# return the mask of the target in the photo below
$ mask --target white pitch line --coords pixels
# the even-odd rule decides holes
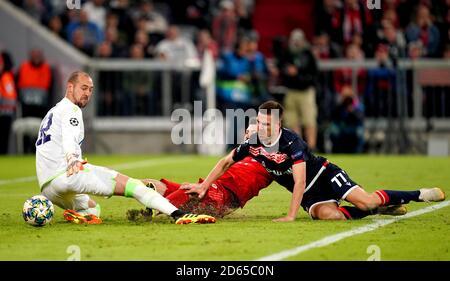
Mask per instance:
[[[396,217],[391,219],[379,220],[374,223],[370,224],[347,231],[332,235],[305,245],[300,246],[260,258],[255,261],[278,261],[297,255],[301,253],[309,250],[315,248],[327,246],[343,239],[367,232],[373,231],[379,228],[398,221],[427,213],[446,207],[450,205],[450,201],[444,201],[444,202],[414,211],[405,215]]]
[[[186,162],[191,159],[188,157],[183,157],[179,158],[170,158],[152,159],[120,164],[115,165],[108,167],[115,170],[127,170],[139,168],[152,166],[166,164],[170,164],[175,162],[179,163],[182,162]],[[29,176],[27,177],[16,178],[12,179],[0,180],[0,185],[4,185],[18,183],[29,182],[37,180],[36,176]]]
[[[28,177],[24,177],[12,179],[2,180],[0,180],[0,185],[12,184],[15,183],[30,182],[36,180],[36,176],[30,176]]]

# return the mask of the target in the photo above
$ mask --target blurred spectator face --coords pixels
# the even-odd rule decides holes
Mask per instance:
[[[103,6],[104,2],[104,0],[93,0],[94,5],[98,7],[99,7]]]
[[[395,28],[392,24],[391,24],[384,26],[384,35],[387,41],[391,43],[395,43],[397,39],[397,32]]]
[[[118,32],[116,28],[112,27],[108,27],[105,32],[105,39],[107,42],[114,43],[117,41],[118,37]]]
[[[352,44],[359,46],[361,48],[363,44],[363,39],[361,35],[357,34],[353,35],[351,43]]]
[[[78,29],[73,32],[72,43],[76,48],[80,49],[84,48],[85,41],[85,37],[83,31],[80,29]]]
[[[154,11],[154,7],[152,2],[148,1],[143,1],[145,2],[142,2],[140,7],[142,12],[145,13],[150,13]]]
[[[380,44],[377,48],[377,49],[375,53],[375,57],[379,63],[385,63],[387,62],[389,58],[388,47],[385,45]]]
[[[249,40],[248,47],[250,53],[254,53],[258,51],[258,41],[254,40],[251,40],[250,42]]]
[[[329,52],[329,38],[327,34],[325,33],[321,33],[314,38],[313,49],[312,49],[314,54],[316,58],[321,58],[325,59],[328,58]]]
[[[211,35],[208,30],[200,30],[197,37],[198,43],[200,45],[208,45],[210,43],[211,39]]]
[[[66,12],[66,14],[69,20],[69,22],[75,22],[79,20],[79,10],[75,9],[67,9]]]
[[[383,27],[387,24],[389,24],[396,25],[398,20],[397,18],[397,14],[395,10],[393,9],[388,9],[390,10],[386,10],[383,14],[383,17],[381,21]]]
[[[30,53],[30,61],[34,66],[38,66],[42,64],[44,60],[44,57],[42,51],[38,49],[32,49]]]
[[[244,18],[248,16],[248,13],[246,5],[244,0],[234,0],[235,11],[238,16]]]
[[[189,6],[187,9],[186,13],[188,17],[189,18],[193,19],[200,18],[202,16],[200,12],[197,8],[198,7],[193,6]]]
[[[397,4],[397,0],[385,0],[384,3],[387,8],[388,6],[388,9],[395,9]]]
[[[62,23],[60,18],[58,17],[60,16],[54,16],[49,20],[49,24],[48,25],[50,29],[51,30],[55,33],[59,34],[62,29]]]
[[[341,92],[341,96],[344,97],[354,97],[354,93],[352,87],[348,85],[346,85],[342,87]]]
[[[360,59],[363,57],[361,49],[357,45],[353,44],[350,44],[346,49],[346,57],[347,59],[356,60]]]
[[[80,9],[79,18],[80,23],[84,24],[88,23],[89,19],[88,21],[88,15],[85,10],[82,9],[81,11]]]
[[[136,59],[140,59],[144,58],[144,49],[142,45],[138,44],[135,44],[130,47],[130,57]]]
[[[120,9],[125,9],[129,7],[129,0],[117,0],[117,7],[122,8]]]
[[[40,1],[30,0],[25,0],[24,2],[23,0],[23,5],[26,10],[34,10],[38,11],[42,9],[42,7]]]
[[[348,85],[345,86],[344,85],[341,91],[341,95],[339,97],[340,103],[345,107],[347,111],[352,111],[354,108],[354,100],[355,96],[352,87]]]
[[[244,38],[239,41],[238,49],[237,51],[240,56],[246,56],[248,55],[250,50],[249,47],[249,40],[246,38]]]
[[[289,44],[290,50],[294,52],[300,51],[302,49],[306,47],[307,43],[304,33],[301,29],[295,29],[290,33]]]
[[[422,57],[423,53],[423,48],[421,42],[411,42],[408,47],[408,53],[410,58],[412,59],[416,59]]]
[[[315,45],[320,48],[324,48],[328,47],[329,43],[329,36],[325,33],[323,33],[317,36],[315,41]]]
[[[424,5],[420,5],[417,12],[417,15],[416,19],[417,23],[420,27],[424,27],[429,25],[431,23],[431,19],[430,14],[428,7]]]
[[[323,5],[325,9],[326,10],[330,11],[333,10],[336,6],[336,0],[325,0],[323,1]]]
[[[136,21],[135,22],[136,29],[141,30],[145,30],[147,29],[147,25],[148,21],[146,17],[144,16],[142,17],[141,17]]]
[[[106,58],[111,57],[112,52],[112,48],[110,44],[111,43],[106,42],[102,42],[98,47],[97,53],[98,51],[98,57]]]
[[[248,46],[250,54],[251,53],[255,53],[258,51],[258,47],[259,35],[256,31],[251,31],[248,36],[249,40]]]
[[[223,15],[226,17],[230,17],[230,18],[235,16],[235,9],[233,1],[225,0],[220,3],[221,11],[222,15]]]
[[[446,50],[444,52],[444,58],[449,59],[450,59],[450,45],[448,46],[447,46]]]
[[[136,32],[135,39],[135,43],[136,43],[140,44],[144,46],[148,45],[149,41],[149,39],[148,35],[145,31],[141,30],[140,30]]]
[[[179,34],[179,31],[177,27],[175,26],[170,26],[167,31],[166,35],[166,39],[170,40],[174,40],[178,38]]]
[[[106,18],[106,27],[118,27],[119,21],[117,15],[112,13],[109,13]]]
[[[358,9],[359,8],[358,1],[359,0],[345,0],[345,5],[348,7],[350,7],[354,9]]]

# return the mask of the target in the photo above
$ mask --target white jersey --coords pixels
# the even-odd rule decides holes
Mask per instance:
[[[55,105],[47,114],[41,123],[38,139],[36,143],[36,169],[39,185],[41,188],[59,175],[63,174],[67,169],[67,165],[66,156],[70,154],[78,154],[81,161],[82,153],[80,146],[84,138],[84,127],[81,109],[67,98],[63,98],[60,102]]]

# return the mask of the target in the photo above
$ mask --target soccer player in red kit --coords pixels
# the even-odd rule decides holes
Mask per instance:
[[[205,195],[201,200],[194,196],[187,194],[185,189],[183,189],[183,184],[172,182],[166,179],[160,181],[149,179],[143,181],[153,183],[158,191],[175,206],[184,211],[191,210],[201,210],[206,214],[214,214],[214,216],[222,217],[245,205],[248,200],[258,195],[260,190],[265,188],[270,185],[273,179],[263,166],[251,157],[246,157],[234,165],[218,179],[213,183]],[[202,179],[198,181],[201,183]]]
[[[238,162],[223,174],[220,178],[213,182],[204,197],[200,199],[195,195],[187,194],[183,184],[170,181],[166,179],[157,180],[151,179],[146,179],[142,180],[145,184],[149,185],[153,184],[156,190],[160,193],[174,205],[182,210],[203,210],[205,214],[215,214],[215,216],[222,217],[245,205],[248,200],[258,195],[260,190],[269,186],[272,182],[273,178],[259,162],[250,157],[246,157]],[[246,130],[244,137],[247,139],[252,134],[256,132],[256,124],[250,124]],[[199,184],[204,180],[199,179]]]

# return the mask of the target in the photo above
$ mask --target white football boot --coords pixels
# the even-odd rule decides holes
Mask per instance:
[[[445,194],[443,190],[439,188],[435,187],[433,188],[424,188],[420,189],[420,191],[419,200],[425,202],[436,202],[445,200]]]

